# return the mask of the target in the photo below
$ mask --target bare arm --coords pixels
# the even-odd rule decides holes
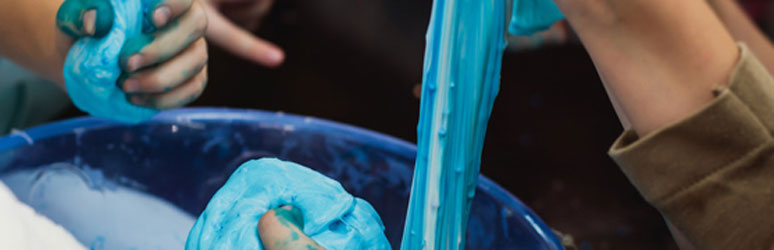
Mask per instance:
[[[727,82],[729,74],[739,55],[735,42],[708,5],[702,0],[675,1],[671,0],[635,0],[623,1],[601,0],[555,0],[577,33],[593,59],[601,77],[613,100],[617,100],[622,114],[631,122],[633,129],[642,136],[679,120],[695,112],[713,99],[712,88]]]
[[[712,88],[727,82],[730,71],[739,56],[733,40],[744,41],[761,61],[773,72],[774,49],[771,43],[743,12],[733,0],[711,0],[711,9],[703,0],[674,1],[662,0],[628,1],[598,0],[588,1],[556,0],[565,13],[591,55],[604,82],[609,96],[624,127],[631,127],[641,136],[675,122],[697,111],[713,99]],[[683,249],[693,249],[679,231],[670,226]]]
[[[206,84],[207,76],[207,57],[206,43],[203,37],[207,24],[204,7],[196,0],[154,0],[142,6],[148,9],[142,13],[157,29],[153,31],[135,35],[127,39],[126,43],[133,46],[123,46],[117,59],[124,76],[116,82],[132,104],[157,109],[167,109],[182,106],[192,101],[201,94]],[[34,1],[0,0],[0,54],[64,87],[62,71],[67,54],[75,39],[81,37],[102,37],[111,31],[115,12],[109,0],[44,0]]]
[[[55,26],[57,10],[64,0],[46,0],[34,1],[0,0],[0,54],[14,61],[22,66],[62,85],[63,81],[61,72],[68,49],[73,41]]]
[[[735,40],[745,42],[758,59],[765,65],[770,72],[774,73],[774,45],[770,39],[766,37],[763,33],[749,17],[745,13],[735,0],[710,0],[709,2],[715,12],[722,21]]]

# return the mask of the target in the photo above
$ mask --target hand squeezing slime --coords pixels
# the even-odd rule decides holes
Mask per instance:
[[[142,0],[110,0],[114,13],[112,27],[106,35],[100,38],[86,37],[79,38],[69,51],[64,67],[64,77],[68,93],[76,106],[80,109],[96,117],[106,118],[131,123],[147,120],[159,111],[134,105],[128,102],[123,91],[116,84],[122,73],[119,63],[119,55],[126,40],[141,33],[143,29],[144,15]]]
[[[290,205],[301,210],[303,215],[303,232],[327,249],[390,249],[389,243],[383,232],[384,228],[379,216],[370,204],[362,199],[356,198],[346,192],[339,183],[299,164],[272,159],[260,159],[246,162],[235,171],[224,186],[212,198],[190,232],[185,249],[264,249],[258,236],[257,225],[260,217],[270,209],[286,205]]]

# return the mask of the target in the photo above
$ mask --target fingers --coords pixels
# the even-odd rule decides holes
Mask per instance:
[[[129,102],[135,105],[142,106],[154,109],[164,110],[183,106],[192,102],[202,94],[207,84],[207,72],[206,66],[198,74],[184,83],[168,91],[154,94],[128,94],[127,98]]]
[[[201,38],[192,44],[182,52],[165,63],[161,64],[156,67],[151,68],[134,73],[128,75],[125,80],[119,83],[121,88],[128,94],[142,94],[159,93],[169,91],[190,79],[200,73],[206,65],[208,57],[205,39]]]
[[[284,60],[284,52],[277,46],[269,42],[254,36],[246,30],[238,27],[210,6],[205,6],[208,15],[211,28],[207,32],[207,36],[208,40],[236,55],[263,65],[270,67],[278,67]]]
[[[195,4],[179,18],[170,22],[167,26],[152,33],[144,34],[139,35],[128,40],[123,47],[119,57],[119,63],[124,71],[131,73],[143,68],[164,62],[174,56],[194,42],[202,37],[207,27],[207,19],[203,9],[199,4]]]
[[[228,18],[231,22],[248,31],[255,31],[260,25],[262,21],[268,14],[272,7],[274,0],[222,0],[217,3],[219,13]]]
[[[312,249],[325,249],[302,232],[304,222],[302,213],[300,209],[290,206],[283,206],[270,210],[261,217],[258,223],[259,236],[265,249],[270,250]]]
[[[207,24],[207,20],[202,7],[192,0],[150,0],[154,9],[154,24],[163,27],[151,33],[145,33],[129,39],[124,45],[119,56],[119,63],[124,71],[122,78],[119,82],[119,87],[127,94],[126,98],[131,104],[156,109],[168,109],[182,106],[191,102],[201,95],[207,83],[207,52],[206,43],[203,37]],[[178,19],[175,15],[181,15]]]
[[[56,23],[57,27],[65,33],[74,38],[78,38],[84,36],[102,37],[108,33],[112,27],[114,18],[114,13],[113,8],[108,0],[66,0],[60,7],[57,13]]]
[[[157,28],[160,28],[166,25],[170,21],[175,19],[187,11],[192,6],[193,0],[144,0],[144,6],[149,10],[145,13],[145,17]]]

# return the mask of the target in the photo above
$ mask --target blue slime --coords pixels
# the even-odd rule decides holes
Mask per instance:
[[[247,161],[235,171],[223,187],[217,191],[189,233],[186,249],[263,249],[257,231],[257,222],[262,215],[269,210],[283,205],[292,205],[302,210],[304,224],[303,232],[327,249],[390,249],[390,245],[383,231],[384,227],[377,213],[369,203],[347,193],[339,183],[315,171],[297,164],[270,158]]]
[[[563,19],[563,15],[552,0],[513,0],[513,11],[509,28],[509,32],[516,35],[529,35],[549,28],[556,22]]]
[[[478,178],[486,128],[499,87],[502,55],[506,44],[504,38],[506,17],[505,0],[435,0],[427,34],[419,124],[417,128],[418,136],[417,156],[408,211],[400,249],[464,249],[468,217]],[[536,1],[525,1],[515,0],[510,31],[520,34],[529,34],[549,27],[562,16],[550,0]]]
[[[463,249],[470,203],[474,195],[487,122],[498,90],[500,66],[504,46],[505,0],[435,0],[428,30],[418,137],[417,159],[402,245],[402,249]],[[227,183],[212,199],[189,234],[186,249],[263,249],[257,234],[256,223],[262,214],[272,208],[289,204],[301,208],[306,222],[303,230],[324,247],[331,249],[390,249],[378,213],[365,201],[351,196],[335,181],[299,165],[274,159],[247,162],[234,173]],[[148,119],[159,111],[130,104],[116,84],[122,72],[118,63],[118,57],[125,40],[143,31],[143,7],[140,0],[110,0],[115,12],[114,24],[107,36],[99,39],[85,37],[78,40],[71,49],[65,62],[64,75],[67,89],[76,106],[94,116],[134,123]],[[563,16],[550,0],[514,0],[509,32],[520,35],[527,35],[547,28]]]
[[[70,50],[66,59],[64,67],[64,77],[68,93],[76,106],[80,109],[94,116],[130,123],[135,123],[146,120],[156,114],[157,110],[136,106],[128,102],[123,91],[116,84],[122,72],[119,66],[119,54],[126,40],[142,32],[144,19],[141,0],[110,0],[114,10],[115,18],[110,32],[102,38],[83,37],[77,40]]]

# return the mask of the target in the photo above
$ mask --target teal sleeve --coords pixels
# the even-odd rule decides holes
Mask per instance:
[[[22,129],[49,121],[58,115],[64,110],[69,107],[70,102],[65,92],[54,83],[32,73],[6,59],[0,58],[0,100],[0,136],[8,133],[13,129]]]

